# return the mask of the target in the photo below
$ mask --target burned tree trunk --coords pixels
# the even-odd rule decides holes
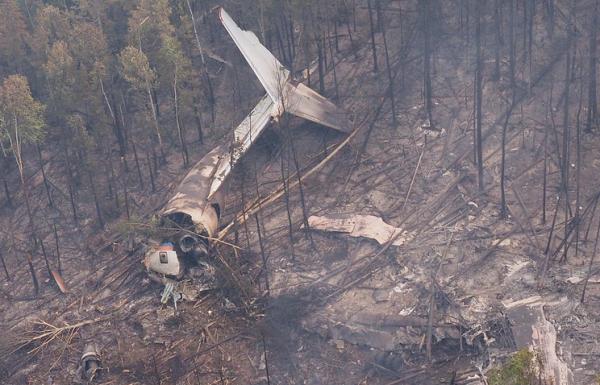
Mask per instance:
[[[39,166],[42,174],[43,180],[44,185],[49,207],[53,207],[54,205],[51,194],[50,189],[49,183],[45,172],[44,167],[41,150],[41,148],[39,144],[37,144],[36,147],[38,156]]]
[[[528,41],[527,52],[528,52],[527,56],[529,60],[528,63],[528,92],[531,92],[532,85],[533,69],[533,47],[534,31],[535,11],[536,9],[535,4],[535,0],[527,0],[527,4],[524,6],[528,9],[527,32],[527,37]]]
[[[419,1],[419,12],[421,32],[423,36],[423,46],[422,50],[423,56],[423,84],[425,109],[429,123],[429,127],[433,129],[435,127],[432,114],[433,111],[432,96],[431,65],[431,30],[430,23],[431,13],[430,0]]]
[[[565,93],[563,105],[563,128],[562,147],[561,182],[562,191],[565,197],[564,204],[564,216],[565,224],[564,228],[565,232],[564,245],[565,245],[562,260],[566,260],[567,256],[568,246],[566,241],[570,233],[570,226],[567,225],[570,218],[569,187],[570,148],[570,134],[569,117],[570,89],[572,65],[573,33],[573,21],[574,5],[571,5],[571,9],[568,22],[567,39],[567,49],[565,81]]]
[[[6,198],[8,206],[12,207],[12,200],[6,179],[4,177],[3,181],[4,191]]]
[[[500,214],[501,218],[507,218],[508,212],[506,201],[505,185],[506,153],[506,137],[508,126],[514,105],[515,105],[514,94],[513,94],[510,106],[505,119],[502,130],[501,155],[501,168],[500,185],[501,195]],[[545,200],[545,194],[544,197]]]
[[[476,153],[478,173],[478,184],[479,192],[482,193],[484,189],[483,172],[482,139],[482,81],[483,63],[481,45],[481,5],[478,1],[476,9],[477,14],[475,35],[476,45],[476,60],[475,83],[475,93],[476,115],[475,125],[476,137]]]
[[[509,22],[509,72],[511,88],[513,95],[516,91],[516,81],[515,77],[516,65],[516,53],[515,30],[515,6],[516,8],[515,0],[509,0],[510,7]]]
[[[181,149],[181,153],[184,167],[188,167],[188,161],[189,157],[187,147],[185,140],[185,135],[181,120],[180,121],[179,109],[178,102],[179,104],[178,96],[177,73],[177,68],[175,68],[175,72],[173,84],[174,110],[176,127],[177,127],[178,138],[180,143]]]
[[[90,186],[94,200],[94,203],[98,222],[101,228],[105,227],[104,219],[103,218],[102,213],[99,202],[95,184],[94,182],[94,178],[90,170],[88,170],[88,178],[90,185]]]
[[[141,169],[139,160],[137,150],[135,143],[135,141],[132,141],[132,149],[133,151],[135,164],[139,182],[141,189],[144,189],[143,175]]]
[[[381,30],[383,37],[384,49],[386,66],[386,70],[389,83],[389,95],[391,104],[392,114],[392,121],[395,127],[397,122],[396,117],[395,93],[394,82],[394,77],[392,73],[390,60],[386,33],[385,19],[381,19],[380,22],[381,26]]]
[[[378,66],[377,53],[375,37],[375,29],[373,17],[373,11],[372,7],[371,0],[368,0],[367,5],[368,5],[368,9],[370,29],[371,45],[373,57],[373,68],[374,72],[378,72]]]
[[[39,294],[39,282],[37,278],[33,264],[32,258],[30,254],[27,254],[27,260],[30,273],[31,277],[32,277],[32,281],[34,288],[34,295],[36,298]]]
[[[324,82],[325,74],[325,55],[323,43],[320,33],[318,33],[315,37],[317,47],[318,57],[318,64],[319,86],[319,92],[324,95],[325,89],[325,80]]]
[[[5,274],[7,281],[11,281],[12,280],[8,271],[5,261],[4,256],[0,250],[0,261],[2,264],[3,270]]]
[[[588,94],[586,131],[590,131],[597,126],[598,121],[597,104],[597,32],[599,19],[598,14],[599,1],[596,0],[594,4],[594,9],[592,19],[589,44],[589,69]]]
[[[495,57],[494,55],[494,79],[499,81],[500,77],[500,51],[502,43],[501,30],[500,7],[501,5],[500,0],[494,0],[494,35],[495,39],[494,50]]]

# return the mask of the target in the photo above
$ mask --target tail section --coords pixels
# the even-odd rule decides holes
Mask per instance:
[[[267,48],[262,45],[257,37],[253,32],[240,29],[235,22],[221,7],[218,12],[222,23],[276,106],[279,114],[286,112],[343,132],[350,132],[351,128],[344,112],[333,103],[308,87],[302,84],[294,84],[291,78],[290,72]]]

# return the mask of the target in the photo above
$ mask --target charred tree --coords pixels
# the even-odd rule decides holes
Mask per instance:
[[[53,223],[53,229],[55,242],[56,250],[57,265],[58,271],[61,275],[62,273],[62,269],[61,256],[60,251],[59,240],[56,223]]]
[[[515,30],[515,16],[516,0],[509,0],[509,59],[509,73],[511,89],[513,94],[516,92],[516,80],[515,76],[516,66],[516,53]]]
[[[3,178],[3,182],[4,192],[8,206],[11,207],[13,206],[12,200],[10,192],[6,178]]]
[[[134,156],[134,160],[135,162],[138,179],[141,189],[144,189],[144,185],[143,176],[138,156],[137,149],[135,143],[135,141],[132,141],[132,148]]]
[[[374,24],[373,16],[372,1],[368,0],[367,4],[368,6],[368,10],[370,30],[371,46],[372,50],[373,62],[373,68],[374,72],[378,72],[377,47],[376,48],[375,32],[376,32]]]
[[[495,39],[494,50],[494,80],[500,80],[500,53],[502,44],[501,27],[501,16],[500,10],[501,4],[500,0],[494,0],[494,35]]]
[[[423,60],[423,84],[424,96],[425,110],[428,121],[428,125],[433,130],[435,126],[433,119],[432,85],[431,74],[431,58],[432,54],[431,39],[431,18],[432,14],[431,9],[431,0],[419,1],[419,9],[420,27],[423,40],[422,50]]]
[[[568,248],[566,241],[569,235],[570,227],[568,224],[570,217],[569,188],[570,147],[570,119],[569,115],[570,99],[570,86],[572,78],[571,72],[572,70],[572,62],[573,38],[574,4],[572,4],[569,16],[567,30],[567,53],[565,71],[565,88],[564,92],[563,113],[562,157],[561,172],[561,189],[564,196],[564,216],[565,224],[564,228],[565,232],[564,237],[564,248],[562,260],[566,260]]]
[[[39,166],[42,174],[43,180],[44,185],[49,207],[54,207],[53,199],[52,199],[49,182],[48,182],[46,174],[44,169],[44,165],[42,157],[41,147],[40,146],[38,142],[36,145],[37,154],[38,156]]]
[[[0,250],[0,261],[7,280],[8,281],[10,282],[12,280],[7,268],[3,253]]]
[[[586,129],[588,132],[597,127],[598,122],[597,95],[597,34],[599,18],[598,16],[599,0],[594,1],[594,7],[590,33],[589,48],[588,91]]]
[[[475,124],[476,140],[475,144],[478,174],[478,185],[479,193],[484,192],[484,185],[482,145],[483,138],[482,137],[482,96],[483,62],[481,44],[481,3],[477,1],[476,10],[476,24],[475,33],[476,55],[475,86],[475,97],[476,113]]]
[[[395,127],[397,123],[396,114],[395,94],[394,81],[394,77],[392,74],[388,44],[387,40],[386,31],[385,20],[382,14],[382,18],[380,21],[380,28],[382,33],[384,48],[386,67],[386,71],[388,79],[389,85],[389,94],[392,112],[392,122]]]

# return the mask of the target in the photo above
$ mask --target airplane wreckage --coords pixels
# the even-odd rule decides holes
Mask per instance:
[[[238,162],[270,123],[281,118],[283,114],[289,113],[344,133],[350,133],[350,124],[344,112],[329,100],[293,78],[291,72],[262,44],[253,32],[242,30],[222,7],[217,7],[216,11],[221,22],[267,92],[255,107],[234,130],[233,143],[220,144],[209,152],[193,166],[175,190],[172,197],[166,204],[160,214],[161,228],[165,229],[164,238],[150,246],[144,256],[144,264],[151,279],[164,285],[161,302],[165,303],[172,299],[176,307],[178,301],[186,297],[180,286],[185,277],[195,278],[193,266],[200,265],[209,268],[205,261],[211,248],[211,242],[217,235],[220,217],[223,207],[223,187],[229,175]]]

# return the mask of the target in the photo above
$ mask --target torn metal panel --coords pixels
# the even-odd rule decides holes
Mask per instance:
[[[363,237],[373,239],[382,245],[389,241],[399,234],[402,234],[395,239],[392,244],[395,246],[401,246],[406,242],[408,233],[402,229],[390,225],[386,223],[379,217],[367,215],[336,214],[327,216],[309,216],[308,221],[309,227],[314,230],[319,230],[344,233],[352,237]]]
[[[279,110],[278,115],[284,112],[288,112],[295,115],[314,122],[346,133],[350,132],[351,128],[345,113],[334,104],[305,85],[292,81],[290,71],[265,47],[261,44],[258,38],[253,32],[242,30],[222,7],[219,11],[220,20],[248,63]]]
[[[352,128],[350,123],[347,118],[346,113],[329,100],[305,85],[301,83],[295,84],[288,82],[285,89],[284,107],[285,111],[297,116],[328,127],[347,133],[351,132]]]

